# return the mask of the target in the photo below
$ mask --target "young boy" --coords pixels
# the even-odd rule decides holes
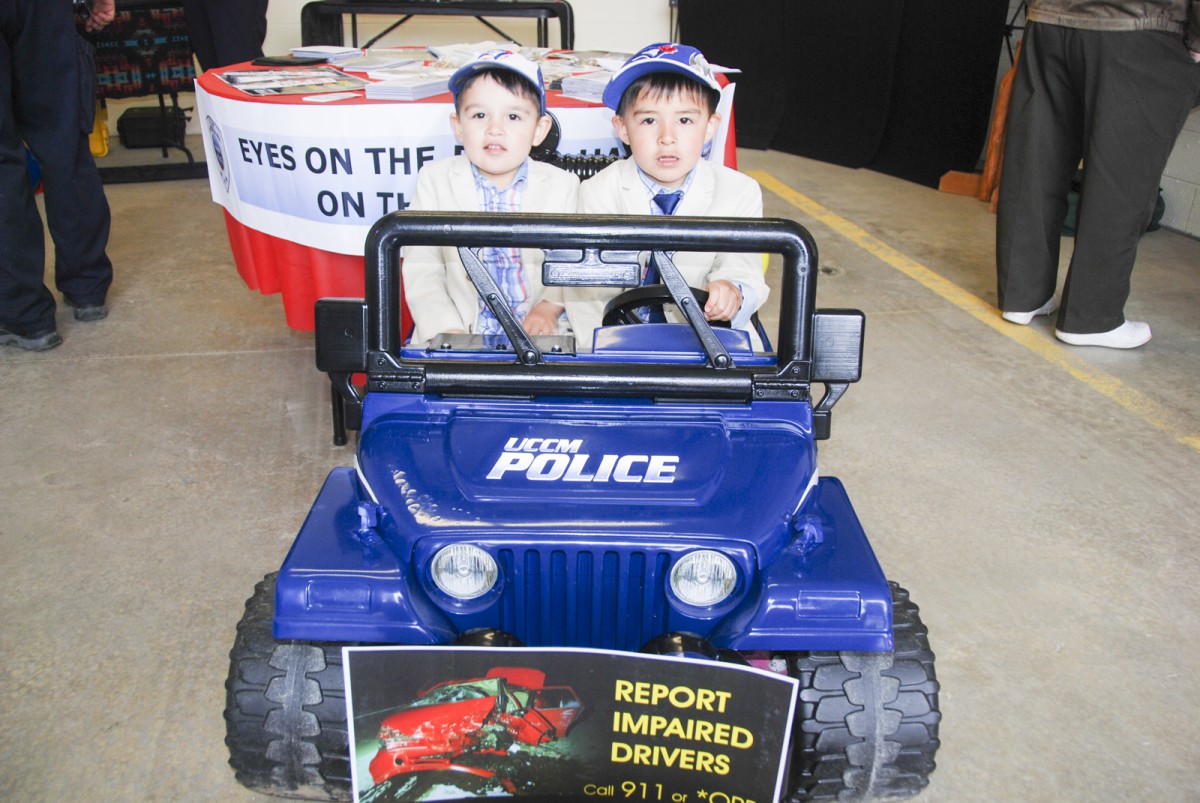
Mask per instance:
[[[465,154],[433,162],[419,171],[413,209],[427,211],[542,212],[574,211],[577,203],[579,179],[563,170],[529,159],[530,150],[544,139],[551,128],[539,66],[510,50],[489,51],[455,72],[449,83],[456,109],[449,119]],[[455,247],[413,247],[404,249],[403,267],[404,295],[416,325],[411,342],[422,343],[441,333],[459,332],[501,334],[499,322],[481,300],[466,271]],[[541,249],[485,249],[480,256],[527,332],[534,335],[559,334],[562,307],[542,300]]]
[[[616,113],[612,121],[618,137],[630,147],[632,158],[614,163],[581,185],[579,214],[672,214],[692,216],[762,217],[762,192],[756,181],[736,171],[703,159],[704,148],[716,132],[721,119],[716,110],[720,98],[719,85],[701,52],[690,46],[662,43],[643,48],[619,69],[604,91],[603,102]],[[709,320],[730,321],[733,327],[751,330],[750,318],[769,295],[759,254],[732,254],[679,252],[672,257],[688,284],[709,291],[704,313]],[[618,293],[598,288],[567,288],[563,293],[568,319],[583,348],[589,348],[594,327],[600,326],[605,303]],[[671,306],[664,310],[667,320],[683,320]],[[643,283],[657,283],[653,271],[646,267]]]

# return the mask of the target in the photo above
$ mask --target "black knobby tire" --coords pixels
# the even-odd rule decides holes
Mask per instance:
[[[935,766],[940,716],[933,654],[929,646],[926,627],[920,622],[918,606],[911,602],[907,591],[892,583],[894,644],[893,653],[801,653],[789,655],[789,671],[801,681],[793,748],[792,801],[827,800],[850,801],[912,797],[925,787]]]
[[[351,782],[341,650],[341,645],[275,640],[271,634],[274,609],[275,573],[256,585],[254,594],[247,602],[231,654],[225,714],[230,762],[240,783],[253,790],[267,794],[300,799],[341,801],[351,799]]]

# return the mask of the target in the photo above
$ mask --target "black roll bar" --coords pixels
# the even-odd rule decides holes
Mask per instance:
[[[815,242],[803,225],[784,219],[630,216],[592,216],[584,218],[575,215],[402,212],[387,214],[374,224],[367,237],[365,252],[366,299],[368,306],[368,351],[387,353],[399,360],[400,346],[400,255],[402,246],[501,247],[629,251],[632,243],[638,250],[763,253],[780,253],[784,260],[779,332],[776,341],[777,365],[782,371],[795,362],[812,362],[812,320],[815,309],[817,252]]]

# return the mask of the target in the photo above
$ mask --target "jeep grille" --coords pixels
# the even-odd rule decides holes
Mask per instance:
[[[501,549],[498,555],[505,583],[500,604],[501,627],[531,646],[573,646],[636,651],[652,637],[663,634],[667,620],[667,604],[664,588],[670,569],[670,555],[665,552],[639,552],[595,551],[588,549]]]

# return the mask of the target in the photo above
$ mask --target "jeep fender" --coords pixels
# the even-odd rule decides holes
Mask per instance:
[[[806,651],[829,650],[885,652],[893,650],[891,600],[888,583],[839,479],[821,478],[793,521],[794,539],[764,571],[759,593],[745,601],[713,629],[708,638],[717,648],[744,651]]]
[[[428,599],[411,570],[383,541],[381,533],[390,523],[363,488],[353,468],[340,467],[330,473],[277,577],[274,638],[316,641],[382,643],[422,645],[439,644],[452,640],[457,634],[440,611]]]

